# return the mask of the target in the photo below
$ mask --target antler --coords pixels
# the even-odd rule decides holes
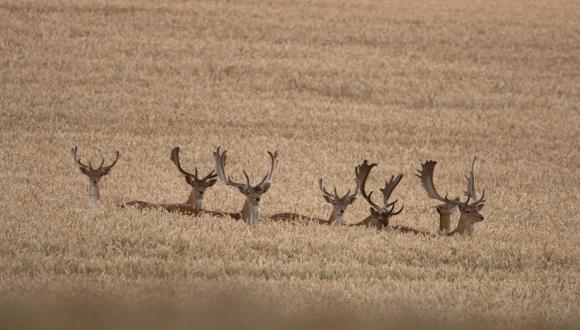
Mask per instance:
[[[477,159],[477,157],[474,157],[471,166],[471,170],[470,174],[466,176],[467,182],[467,191],[465,191],[465,194],[468,198],[466,202],[464,203],[466,204],[468,203],[470,199],[477,200],[472,204],[478,204],[484,202],[485,190],[482,191],[482,195],[478,201],[475,186],[475,181],[474,168],[475,162]]]
[[[274,171],[277,166],[278,160],[278,155],[279,157],[278,151],[272,152],[268,151],[271,161],[271,166],[268,172],[257,186],[258,187],[259,187],[263,190],[268,189],[271,184],[272,176]]]
[[[77,158],[77,150],[78,150],[77,146],[75,146],[71,148],[71,154],[73,158],[73,161],[82,169],[88,170],[91,168],[81,162],[80,158]]]
[[[325,188],[323,185],[323,179],[319,177],[318,186],[319,190],[323,193],[323,196],[328,202],[341,200],[342,201],[356,197],[358,193],[358,183],[353,194],[351,194],[351,190],[349,189],[345,195],[341,197],[338,195],[336,187],[334,187],[334,194],[329,193]]]
[[[218,146],[216,151],[213,153],[214,159],[214,163],[217,174],[224,183],[224,184],[236,187],[242,189],[250,187],[249,178],[245,170],[243,172],[247,182],[246,184],[239,183],[232,181],[230,177],[226,175],[224,166],[227,158],[226,156],[227,150],[225,150],[220,154],[220,147]]]
[[[326,200],[333,200],[338,198],[338,196],[336,194],[336,187],[335,189],[335,193],[334,195],[328,192],[323,185],[323,179],[321,178],[319,178],[318,185],[319,190],[322,192],[323,196]]]
[[[437,191],[434,185],[433,181],[433,177],[434,169],[437,163],[436,161],[429,160],[424,163],[420,164],[422,168],[417,170],[418,174],[415,174],[421,181],[423,187],[426,191],[429,198],[435,199],[447,203],[451,203],[456,204],[456,202],[448,199],[447,197],[442,197]]]
[[[365,189],[366,185],[366,181],[373,167],[377,166],[377,163],[368,164],[368,160],[364,160],[362,164],[358,165],[355,170],[358,186],[364,199],[376,210],[381,210],[382,208],[372,201],[372,197],[373,191],[367,194]]]
[[[394,201],[389,203],[389,199],[392,193],[396,187],[400,182],[404,174],[400,174],[395,177],[391,176],[390,180],[385,182],[385,188],[380,190],[383,195],[384,209],[391,215],[396,215],[402,212],[404,206],[400,206],[402,207],[397,211],[393,212],[395,205],[398,201],[398,199]]]
[[[355,190],[353,194],[350,194],[350,190],[351,192],[350,188],[345,195],[341,197],[340,196],[340,200],[344,200],[356,197],[358,193],[358,183],[356,188],[355,186]],[[336,187],[335,189],[335,194],[336,192]]]
[[[217,177],[217,174],[215,174],[215,170],[213,170],[207,175],[204,178],[200,179],[198,177],[198,172],[197,167],[194,167],[194,172],[193,174],[186,171],[181,167],[179,155],[180,149],[179,147],[176,147],[172,149],[171,154],[171,159],[176,166],[177,168],[183,175],[192,177],[197,181],[205,181]],[[225,164],[225,155],[224,157],[224,166]]]
[[[108,173],[116,164],[120,156],[120,155],[119,151],[116,151],[116,157],[115,159],[110,165],[103,167],[104,159],[103,157],[101,164],[98,169],[104,175]]]
[[[101,175],[105,175],[109,173],[112,168],[117,162],[120,156],[119,151],[116,151],[116,157],[114,161],[108,166],[103,166],[105,160],[103,157],[100,164],[96,169],[92,167],[91,161],[88,162],[88,166],[82,163],[80,159],[77,156],[77,150],[79,149],[75,145],[71,150],[71,154],[75,163],[77,164],[83,173],[88,174],[88,172],[95,172]]]
[[[184,170],[181,166],[179,156],[180,148],[178,147],[176,147],[172,149],[171,153],[171,157],[170,157],[172,161],[176,166],[179,171],[184,175],[193,177],[195,175]],[[196,174],[195,177],[197,176]]]

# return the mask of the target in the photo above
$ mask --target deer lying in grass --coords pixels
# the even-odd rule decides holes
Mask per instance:
[[[349,189],[346,194],[341,197],[338,195],[336,187],[334,189],[334,195],[328,192],[323,185],[323,180],[321,177],[318,182],[318,187],[322,194],[325,201],[332,205],[333,209],[328,220],[306,216],[295,213],[279,213],[272,216],[271,219],[275,221],[281,221],[304,220],[317,222],[322,224],[337,225],[345,225],[344,216],[346,208],[356,200],[358,190],[358,186],[352,195]]]
[[[187,172],[181,166],[179,157],[180,147],[174,147],[171,152],[171,159],[181,174],[184,175],[186,183],[190,185],[192,189],[187,201],[183,203],[166,204],[160,203],[153,203],[142,201],[131,201],[124,204],[124,207],[135,207],[139,209],[163,209],[169,212],[174,212],[189,215],[197,215],[204,214],[221,215],[221,213],[204,210],[202,209],[203,203],[203,198],[206,190],[215,184],[217,175],[213,169],[206,177],[198,178],[198,171],[197,167],[194,167],[194,173]]]
[[[238,183],[233,181],[230,177],[226,175],[224,166],[225,164],[227,149],[220,153],[220,147],[218,147],[214,154],[215,167],[218,175],[224,184],[235,187],[243,194],[247,197],[240,213],[223,213],[235,219],[241,219],[247,223],[252,224],[256,223],[260,215],[260,209],[259,204],[262,195],[266,193],[270,189],[272,182],[272,176],[278,162],[278,152],[276,151],[273,153],[268,151],[271,161],[271,165],[269,170],[262,180],[256,185],[252,185],[248,175],[244,169],[243,172],[247,183]]]
[[[444,202],[445,206],[451,208],[451,205],[458,207],[460,212],[460,217],[456,229],[451,232],[447,232],[448,236],[459,234],[463,234],[472,235],[475,229],[475,224],[484,220],[484,216],[480,212],[484,206],[484,201],[485,191],[483,191],[481,197],[477,199],[475,187],[474,165],[477,158],[473,158],[470,175],[466,176],[467,182],[467,190],[464,194],[468,197],[465,202],[461,202],[460,199],[449,200],[447,196],[443,197],[437,192],[433,182],[433,176],[435,167],[437,163],[436,161],[427,161],[421,164],[421,168],[417,175],[420,179],[423,186],[427,193],[429,198],[435,199]],[[440,212],[440,228],[447,227],[451,217],[444,217]],[[472,198],[475,202],[469,203]]]
[[[119,158],[120,154],[117,150],[115,160],[108,166],[104,166],[104,157],[102,160],[100,165],[95,170],[92,166],[91,162],[89,160],[87,165],[83,164],[77,156],[77,146],[74,146],[71,150],[71,154],[75,163],[78,167],[80,171],[88,177],[90,181],[89,195],[91,200],[93,204],[98,205],[100,201],[100,189],[98,184],[102,177],[103,177],[110,173],[111,169],[115,166]]]
[[[400,174],[395,177],[391,176],[390,180],[385,182],[385,188],[381,189],[380,190],[383,196],[383,207],[373,202],[372,198],[373,190],[368,193],[366,191],[366,181],[373,167],[378,165],[374,163],[370,164],[365,159],[356,169],[357,180],[359,184],[359,188],[363,197],[370,204],[370,215],[361,222],[354,225],[357,226],[366,226],[381,229],[386,229],[395,230],[407,233],[422,234],[428,234],[426,233],[406,226],[398,225],[394,225],[390,224],[390,218],[401,213],[404,207],[403,205],[399,210],[395,211],[395,206],[398,200],[396,200],[389,202],[390,196],[401,180],[404,174]]]

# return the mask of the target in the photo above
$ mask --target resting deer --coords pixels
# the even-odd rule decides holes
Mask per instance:
[[[484,220],[484,216],[480,212],[484,206],[484,201],[485,191],[483,191],[481,197],[477,199],[475,188],[474,165],[477,158],[473,158],[470,175],[466,176],[467,182],[467,190],[465,193],[467,197],[466,201],[462,202],[458,199],[450,200],[447,196],[443,197],[437,192],[433,182],[433,177],[434,169],[437,163],[436,161],[427,161],[421,164],[422,168],[418,172],[417,176],[420,178],[422,185],[426,191],[429,198],[435,199],[443,202],[447,205],[453,205],[458,207],[460,212],[460,216],[457,227],[454,231],[447,233],[447,235],[464,234],[471,235],[475,229],[475,224]],[[472,198],[475,202],[469,203]]]
[[[404,174],[400,174],[395,177],[391,176],[390,180],[385,182],[385,188],[380,190],[383,196],[383,207],[373,202],[372,198],[373,190],[368,193],[366,191],[366,181],[373,167],[378,165],[374,163],[370,164],[365,159],[356,169],[357,180],[359,184],[359,188],[363,197],[370,204],[370,215],[361,222],[354,225],[358,226],[362,225],[379,229],[392,229],[410,233],[421,234],[427,234],[423,232],[406,226],[396,225],[391,225],[389,220],[393,216],[400,214],[405,206],[401,206],[399,210],[395,211],[395,206],[398,200],[396,200],[389,202],[390,196],[401,180]]]
[[[203,198],[206,190],[217,182],[215,170],[212,170],[209,174],[202,178],[198,177],[198,170],[195,166],[193,174],[186,171],[181,166],[179,157],[180,147],[174,147],[171,152],[171,159],[181,174],[184,175],[186,183],[190,185],[192,189],[187,201],[183,203],[169,204],[159,204],[142,201],[132,201],[128,202],[123,206],[132,206],[140,209],[149,208],[159,208],[167,210],[169,212],[175,212],[190,215],[198,215],[201,213],[214,213],[210,211],[202,210],[203,202]]]
[[[322,224],[337,225],[345,225],[344,216],[346,208],[356,200],[358,186],[352,195],[349,189],[346,194],[341,197],[338,195],[336,187],[334,189],[334,194],[329,193],[324,187],[322,178],[320,178],[318,182],[318,189],[322,192],[324,200],[328,203],[332,205],[333,209],[328,220],[306,216],[295,213],[279,213],[272,216],[271,219],[277,221],[290,221],[299,219],[301,220],[314,221]]]
[[[95,205],[99,204],[100,196],[100,189],[98,184],[102,177],[103,177],[110,173],[111,169],[115,166],[119,158],[120,154],[117,150],[115,160],[108,166],[104,166],[104,157],[101,162],[98,168],[94,169],[90,161],[88,161],[88,166],[81,162],[80,158],[77,158],[77,146],[74,146],[71,150],[71,154],[75,163],[83,174],[89,177],[90,182],[89,195],[92,201]]]
[[[247,183],[238,183],[233,181],[230,177],[226,175],[224,166],[225,164],[227,149],[220,153],[220,147],[218,147],[214,154],[215,167],[218,175],[224,184],[235,187],[246,197],[241,213],[227,213],[236,220],[240,218],[244,221],[250,224],[255,224],[260,216],[260,210],[259,203],[262,195],[266,193],[270,189],[272,182],[272,176],[278,162],[278,152],[276,151],[273,153],[268,151],[271,161],[270,169],[260,182],[256,185],[252,185],[248,175],[244,169],[243,172]]]

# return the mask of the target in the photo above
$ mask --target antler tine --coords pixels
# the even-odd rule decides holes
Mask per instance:
[[[248,188],[249,187],[251,186],[250,180],[248,175],[246,171],[244,170],[242,170],[243,174],[245,177]]]
[[[77,146],[75,146],[71,148],[71,154],[73,158],[73,160],[77,165],[78,166],[87,169],[89,169],[89,167],[81,162],[80,158],[77,158],[77,150],[78,150]]]
[[[103,167],[101,163],[100,169],[102,173],[107,174],[116,164],[120,156],[120,152],[118,151],[116,151],[116,157],[112,163],[110,165],[106,166]],[[103,161],[104,163],[104,158]]]
[[[404,204],[398,211],[394,212],[389,212],[389,215],[392,216],[400,214],[403,210],[404,208]]]
[[[385,208],[393,206],[400,200],[397,199],[395,200],[394,201],[389,203],[385,205]]]
[[[473,203],[474,205],[479,204],[485,202],[485,188],[482,192],[482,194],[479,200],[478,200]]]
[[[103,167],[105,159],[103,157],[100,164],[97,168],[97,170],[101,170]]]
[[[218,176],[217,175],[215,172],[215,170],[211,170],[205,177],[200,180],[202,181],[206,181],[210,179],[212,179]]]
[[[390,203],[388,201],[392,193],[397,186],[400,182],[402,180],[403,174],[400,174],[396,176],[398,177],[391,176],[390,180],[385,182],[385,188],[380,190],[381,191],[383,195],[383,199],[384,207],[387,208],[390,204],[391,206],[392,203],[393,207],[396,202]]]
[[[180,149],[179,147],[176,147],[172,149],[171,153],[171,157],[170,157],[172,161],[176,166],[179,171],[180,172],[184,175],[192,177],[194,175],[186,171],[181,167],[179,155]]]
[[[444,199],[437,191],[434,185],[433,180],[434,169],[437,163],[436,161],[429,160],[421,164],[421,169],[417,169],[418,174],[415,174],[420,180],[423,187],[427,193],[429,198],[438,200],[447,203],[455,203],[447,198],[447,195]]]
[[[373,167],[377,166],[377,163],[368,164],[368,161],[365,159],[362,164],[358,165],[355,169],[356,179],[357,177],[358,189],[360,189],[362,197],[376,210],[381,210],[382,208],[372,201],[372,197],[373,191],[367,194],[366,191],[366,181]]]
[[[347,193],[343,196],[339,199],[343,199],[350,195],[351,189],[348,189]]]
[[[323,195],[329,198],[333,199],[335,198],[332,194],[327,191],[323,185],[323,179],[321,178],[319,178],[318,185],[319,190],[323,193]]]

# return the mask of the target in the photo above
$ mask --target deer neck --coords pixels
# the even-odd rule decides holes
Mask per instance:
[[[100,190],[98,184],[94,182],[91,179],[90,184],[90,186],[89,193],[91,200],[93,203],[94,204],[98,204],[100,199]]]
[[[329,224],[334,225],[343,225],[344,223],[344,213],[339,213],[337,209],[333,209],[329,219]]]
[[[192,188],[188,199],[185,204],[201,209],[202,207],[203,200],[203,196],[200,194],[196,188]]]
[[[249,199],[246,199],[242,211],[242,219],[246,222],[250,224],[256,224],[260,214],[259,204],[252,203]]]
[[[470,235],[474,232],[475,226],[474,228],[474,223],[466,219],[465,215],[462,214],[459,219],[457,227],[453,233],[456,234],[465,234]]]
[[[452,214],[450,213],[442,213],[440,214],[440,218],[439,231],[442,233],[447,233],[451,232],[451,218]]]

